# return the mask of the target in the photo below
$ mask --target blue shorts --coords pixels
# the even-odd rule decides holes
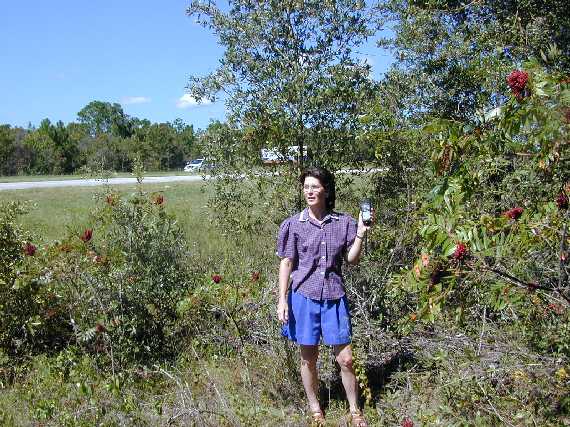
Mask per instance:
[[[288,296],[289,314],[289,320],[282,328],[282,335],[301,345],[318,345],[322,336],[325,345],[340,345],[350,343],[352,332],[350,315],[346,295],[339,299],[318,301],[308,298],[297,292],[290,291]]]

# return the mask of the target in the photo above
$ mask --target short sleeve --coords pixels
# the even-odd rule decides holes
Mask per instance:
[[[347,250],[353,245],[356,238],[357,232],[357,223],[355,219],[349,216],[348,219],[347,229],[346,240],[346,248]]]
[[[282,222],[279,230],[277,244],[277,255],[282,258],[289,258],[293,260],[297,258],[296,239],[293,232],[290,230],[291,220],[290,218]]]

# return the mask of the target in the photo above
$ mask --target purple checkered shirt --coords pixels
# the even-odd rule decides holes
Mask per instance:
[[[357,230],[357,223],[350,215],[332,212],[325,217],[321,223],[309,217],[308,207],[303,211],[285,220],[280,227],[277,244],[277,255],[282,258],[288,257],[293,261],[292,280],[291,286],[294,290],[311,299],[318,300],[339,299],[345,295],[342,273],[342,266],[344,255],[354,242]]]

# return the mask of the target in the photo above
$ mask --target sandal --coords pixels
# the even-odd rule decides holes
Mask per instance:
[[[324,427],[325,425],[325,419],[324,414],[321,409],[320,411],[312,412],[311,415],[311,421],[310,426],[313,427]]]
[[[362,412],[360,411],[351,411],[350,414],[350,423],[352,427],[368,427],[368,424]]]

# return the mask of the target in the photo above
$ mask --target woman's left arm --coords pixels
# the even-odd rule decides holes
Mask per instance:
[[[354,242],[348,251],[346,257],[347,262],[352,265],[355,265],[359,263],[362,251],[363,241],[367,233],[374,221],[374,212],[372,209],[372,223],[368,226],[363,224],[361,212],[359,214],[356,237]]]

